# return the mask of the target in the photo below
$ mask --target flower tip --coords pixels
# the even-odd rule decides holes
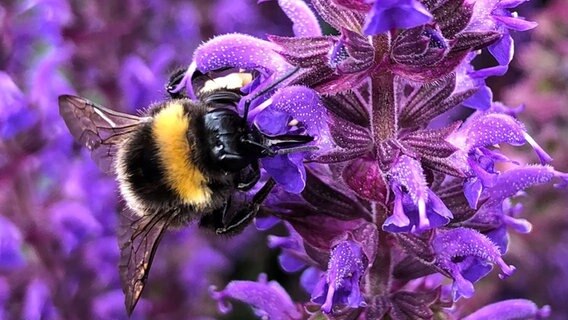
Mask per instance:
[[[530,135],[529,134],[525,132],[524,135],[525,140],[530,144],[539,158],[541,164],[545,165],[551,162],[553,159]]]
[[[506,225],[516,231],[523,234],[527,234],[531,232],[533,227],[531,223],[528,220],[520,218],[515,218],[512,216],[504,216],[503,218]]]
[[[548,305],[546,305],[537,311],[537,316],[536,314],[537,319],[544,319],[550,317],[551,313],[551,307]]]
[[[226,300],[226,296],[223,291],[217,291],[217,287],[214,285],[209,286],[209,291],[210,295],[213,299],[217,301],[218,310],[223,314],[225,314],[229,313],[232,309],[232,305]]]
[[[558,189],[567,189],[568,187],[568,173],[561,172],[557,171],[555,171],[555,176],[561,179],[561,181],[557,183],[554,184],[554,187]]]
[[[268,282],[268,278],[266,273],[260,273],[257,279],[257,282],[264,284],[267,284]]]
[[[499,278],[503,280],[510,276],[515,272],[516,268],[515,266],[511,265],[507,265],[502,258],[499,258],[497,262],[497,263],[500,267],[502,271],[503,272],[499,274]]]
[[[515,219],[517,220],[517,224],[515,224],[514,229],[520,233],[527,234],[531,232],[533,227],[533,226],[530,222],[525,219]]]
[[[468,298],[472,297],[475,291],[473,283],[469,281],[462,277],[460,277],[455,279],[454,284],[454,301],[457,301],[461,295],[462,297]]]

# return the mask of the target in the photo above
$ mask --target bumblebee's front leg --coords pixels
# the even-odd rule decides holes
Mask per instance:
[[[252,172],[248,171],[248,167],[241,171],[238,177],[238,181],[236,181],[236,188],[240,191],[247,191],[254,187],[258,182],[261,176],[261,173],[258,161],[254,161],[251,165]]]
[[[255,217],[259,210],[262,203],[267,197],[275,185],[275,182],[271,177],[254,196],[251,202],[245,206],[245,208],[239,210],[232,218],[230,224],[224,226],[224,227],[216,229],[216,233],[219,234],[235,233],[239,231],[249,223]]]

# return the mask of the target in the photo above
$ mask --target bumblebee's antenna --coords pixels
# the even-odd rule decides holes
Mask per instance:
[[[250,105],[252,102],[261,96],[272,90],[277,86],[295,74],[300,70],[300,67],[296,67],[284,75],[279,79],[273,82],[272,84],[253,95],[251,98],[247,98],[244,104],[244,111],[243,118],[246,123],[248,117]]]

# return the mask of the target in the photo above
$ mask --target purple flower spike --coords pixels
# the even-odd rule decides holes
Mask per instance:
[[[508,300],[502,301],[488,305],[476,311],[463,319],[464,320],[485,320],[498,319],[503,320],[526,319],[533,319],[535,320],[549,318],[552,309],[547,305],[540,308],[532,301],[523,299],[512,299]]]
[[[376,0],[367,18],[364,28],[364,35],[371,35],[383,33],[397,28],[405,29],[414,27],[428,23],[433,18],[426,8],[419,1],[413,0]]]
[[[360,282],[365,270],[367,264],[365,256],[361,247],[355,242],[346,240],[341,242],[332,249],[327,272],[321,277],[312,294],[312,301],[316,303],[322,303],[321,310],[327,313],[331,313],[334,307],[338,305],[345,305],[350,308],[357,308],[366,306],[360,288]]]
[[[304,1],[298,0],[278,0],[278,3],[282,10],[288,17],[292,21],[294,34],[295,36],[300,37],[321,36],[322,34],[317,18]],[[259,3],[265,2],[270,0],[258,0]]]
[[[513,266],[507,265],[501,257],[501,253],[495,244],[490,241],[487,237],[472,229],[466,228],[458,228],[447,230],[439,230],[432,243],[436,256],[436,265],[448,273],[454,280],[453,289],[455,301],[461,295],[467,298],[472,296],[474,292],[473,282],[477,281],[490,270],[490,263],[497,264],[502,270],[501,278],[511,275],[515,269]]]
[[[273,320],[286,320],[301,319],[302,314],[294,304],[286,291],[275,281],[267,282],[266,274],[259,274],[258,282],[250,281],[232,281],[221,291],[217,291],[213,285],[210,289],[211,295],[218,303],[220,313],[227,313],[231,310],[231,306],[227,299],[233,299],[241,301],[250,305],[254,308],[256,315]]]
[[[225,68],[239,68],[249,70],[258,70],[262,71],[266,74],[270,74],[274,71],[280,72],[284,72],[289,66],[281,56],[274,51],[280,49],[271,42],[266,41],[246,35],[240,34],[228,34],[213,38],[200,46],[194,53],[194,61],[198,70],[204,73]]]

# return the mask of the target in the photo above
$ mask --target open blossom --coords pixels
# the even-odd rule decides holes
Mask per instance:
[[[327,272],[323,275],[312,293],[312,301],[322,304],[322,310],[327,313],[330,313],[334,304],[345,305],[351,308],[356,308],[366,305],[361,293],[360,282],[366,268],[365,256],[363,255],[362,248],[355,243],[349,241],[345,241],[338,244],[332,249]]]
[[[445,231],[441,231],[437,234],[432,243],[436,256],[436,265],[450,274],[454,281],[453,287],[454,299],[457,299],[459,296],[470,297],[474,294],[474,288],[472,283],[478,280],[490,271],[492,263],[496,264],[502,269],[502,277],[510,276],[514,272],[515,267],[508,265],[504,262],[498,249],[489,239],[472,229],[458,228]]]

